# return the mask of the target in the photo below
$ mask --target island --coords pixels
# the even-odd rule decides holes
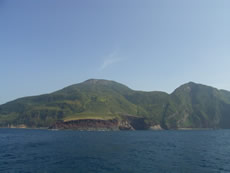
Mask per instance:
[[[69,86],[49,94],[21,98],[11,101],[0,106],[0,127],[8,128],[36,128],[59,129],[90,130],[159,130],[164,129],[168,130],[173,129],[197,129],[204,128],[209,129],[230,128],[230,92],[225,90],[221,90],[208,86],[191,82],[182,85],[176,89],[170,94],[164,92],[158,91],[147,92],[143,91],[135,91],[124,85],[114,81],[99,79],[90,79],[80,83]]]

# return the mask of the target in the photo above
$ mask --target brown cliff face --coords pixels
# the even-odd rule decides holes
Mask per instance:
[[[67,129],[84,130],[118,130],[118,121],[115,119],[111,120],[107,120],[91,119],[81,119],[79,120],[75,120],[69,121],[63,122],[65,121],[58,121],[53,125],[49,128],[52,129]]]
[[[119,120],[115,119],[108,120],[92,119],[83,119],[68,121],[57,121],[57,122],[48,128],[52,129],[65,129],[84,130],[141,130],[148,129],[147,125],[145,123],[143,118],[139,118],[127,117],[123,120]]]

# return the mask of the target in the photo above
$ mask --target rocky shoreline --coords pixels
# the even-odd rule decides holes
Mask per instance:
[[[171,130],[169,129],[165,129],[159,124],[148,124],[146,123],[144,118],[127,115],[123,115],[122,118],[116,119],[118,118],[110,119],[82,119],[63,121],[65,120],[59,120],[54,123],[48,127],[42,127],[28,126],[25,124],[16,124],[18,125],[12,124],[8,124],[8,126],[4,126],[0,127],[1,128],[5,128],[26,129],[40,129],[61,130],[71,130],[92,131],[110,131],[131,130]],[[212,130],[215,128],[178,128],[176,129],[170,129],[173,130]]]
[[[111,119],[82,119],[63,121],[65,120],[59,120],[54,123],[48,127],[42,127],[28,126],[25,124],[16,124],[18,125],[12,124],[8,124],[8,126],[1,126],[0,128],[5,128],[24,129],[39,129],[60,130],[70,130],[91,131],[117,131],[132,130],[130,131],[139,130],[154,130],[152,131],[159,130],[189,130],[216,130],[219,128],[185,128],[169,129],[165,129],[159,124],[148,124],[146,123],[144,118],[137,117],[131,116],[123,116],[123,118],[121,119],[115,119],[117,118]]]
[[[64,121],[60,120],[55,123],[51,126],[50,125],[49,129],[65,129],[84,130],[145,130],[149,129],[148,125],[145,122],[143,118],[131,117],[125,117],[127,118],[122,120],[114,119],[107,120],[95,119],[82,119],[76,120]]]

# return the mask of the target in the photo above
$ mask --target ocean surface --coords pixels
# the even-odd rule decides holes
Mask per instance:
[[[0,172],[25,173],[29,172],[34,173],[99,173],[230,173],[230,130],[205,130],[183,131],[108,131],[104,132],[96,131],[58,131],[42,130],[20,129],[0,129]]]

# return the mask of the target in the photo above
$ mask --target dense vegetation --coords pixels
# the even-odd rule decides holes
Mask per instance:
[[[171,95],[163,92],[149,92],[135,91],[123,85],[113,81],[91,79],[79,84],[73,85],[53,93],[37,96],[21,98],[10,102],[0,106],[0,126],[16,125],[24,124],[29,127],[47,127],[59,120],[72,120],[85,118],[102,119],[122,119],[123,115],[129,115],[141,117],[144,117],[146,122],[149,126],[158,125],[166,129],[187,128],[230,128],[230,92],[223,90],[218,90],[208,86],[197,84],[191,82],[176,89]]]

